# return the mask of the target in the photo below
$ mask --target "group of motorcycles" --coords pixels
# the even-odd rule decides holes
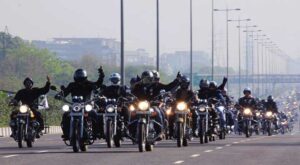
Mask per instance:
[[[242,110],[237,110],[236,106],[232,105],[225,106],[219,101],[215,99],[203,100],[196,100],[192,103],[176,101],[170,92],[161,91],[154,101],[140,100],[127,90],[127,97],[121,97],[118,99],[109,99],[102,96],[100,92],[95,91],[92,98],[84,101],[82,96],[73,96],[71,102],[63,97],[63,92],[57,90],[55,86],[51,86],[51,89],[58,92],[62,95],[60,99],[65,103],[62,107],[62,111],[69,113],[70,119],[69,140],[65,140],[65,144],[72,147],[74,152],[87,151],[87,146],[93,144],[97,138],[93,132],[93,124],[92,119],[89,114],[96,111],[97,117],[97,124],[102,127],[101,138],[105,139],[108,148],[114,147],[121,147],[122,142],[126,139],[130,139],[134,144],[137,144],[139,152],[152,151],[154,146],[158,141],[171,139],[177,141],[177,147],[188,146],[190,141],[194,138],[198,138],[201,144],[216,140],[216,136],[220,139],[225,139],[228,133],[244,134],[248,138],[254,133],[258,135],[263,134],[271,135],[279,132],[284,133],[292,131],[291,121],[288,119],[282,119],[277,115],[266,109],[252,110],[248,108],[238,107]],[[28,106],[24,105],[20,105],[17,115],[17,121],[15,126],[17,131],[14,138],[18,143],[18,146],[22,149],[24,140],[29,148],[32,144],[35,140],[39,123],[34,120],[34,115]],[[213,121],[210,111],[217,111],[217,122]],[[156,115],[164,115],[165,121],[158,121]],[[164,113],[157,113],[160,109]],[[275,127],[277,121],[278,128]],[[123,111],[127,112],[125,116]]]

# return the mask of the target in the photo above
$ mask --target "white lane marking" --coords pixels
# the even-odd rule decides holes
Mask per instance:
[[[43,150],[39,151],[35,151],[38,153],[45,153],[50,151],[47,150]]]
[[[8,156],[3,156],[3,158],[9,158],[19,156],[17,155],[6,155]]]
[[[209,153],[214,151],[212,150],[207,150],[203,152]]]
[[[180,160],[173,163],[174,164],[181,164],[185,161],[182,160]]]
[[[195,154],[190,156],[192,158],[199,157],[201,155],[199,154]]]
[[[102,144],[108,144],[106,142],[102,142],[98,144],[104,145]]]
[[[232,144],[228,144],[224,146],[229,147],[232,146],[230,145]]]
[[[239,142],[233,142],[233,144],[239,144]]]
[[[216,150],[220,150],[224,148],[223,147],[216,147]]]

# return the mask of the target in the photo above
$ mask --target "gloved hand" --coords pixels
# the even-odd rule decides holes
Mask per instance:
[[[100,66],[99,70],[98,68],[99,77],[103,79],[105,76],[102,66]]]
[[[181,82],[181,81],[182,73],[181,75],[180,71],[178,71],[176,78],[177,81]]]
[[[227,83],[228,79],[229,78],[225,77],[223,79],[223,83]]]

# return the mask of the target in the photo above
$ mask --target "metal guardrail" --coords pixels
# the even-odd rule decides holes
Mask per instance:
[[[300,83],[300,75],[292,74],[272,74],[270,75],[249,75],[248,77],[245,75],[241,75],[241,79],[238,78],[240,78],[239,75],[229,75],[228,82],[234,84],[238,84],[239,82],[244,83],[268,83],[272,84],[289,83]],[[199,82],[202,78],[210,80],[211,79],[211,75],[208,75],[198,74],[193,76],[195,76],[195,82]],[[221,82],[224,76],[225,75],[216,75],[215,74],[214,79]]]

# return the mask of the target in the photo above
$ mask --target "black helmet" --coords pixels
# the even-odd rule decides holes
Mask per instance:
[[[217,88],[217,83],[215,81],[211,81],[209,84],[209,88]]]
[[[154,70],[152,70],[153,75],[154,77],[154,79],[157,83],[160,79],[160,73],[158,71]]]
[[[180,87],[184,89],[187,89],[189,87],[190,83],[190,79],[186,76],[182,76],[181,78],[181,82]]]
[[[31,86],[33,86],[34,82],[33,81],[30,77],[26,77],[28,78],[25,78],[23,82],[23,83],[25,87],[27,83],[31,83]]]
[[[111,74],[109,80],[113,83],[111,84],[118,85],[119,85],[121,80],[121,75],[118,73],[115,73]]]
[[[244,94],[248,92],[249,93],[251,94],[251,89],[248,87],[244,89],[243,92]]]
[[[87,78],[87,72],[83,69],[77,69],[74,74],[74,81],[77,82],[85,81]]]
[[[269,95],[267,99],[269,101],[273,101],[274,99],[272,95]]]
[[[131,78],[130,83],[132,85],[136,83],[137,81],[138,83],[137,78],[133,77],[135,78]]]
[[[149,84],[153,82],[153,78],[154,78],[152,71],[144,71],[141,76],[142,83],[147,84]]]
[[[211,83],[207,80],[201,79],[200,84],[199,82],[199,87],[202,88],[208,88],[209,87],[209,83]]]

